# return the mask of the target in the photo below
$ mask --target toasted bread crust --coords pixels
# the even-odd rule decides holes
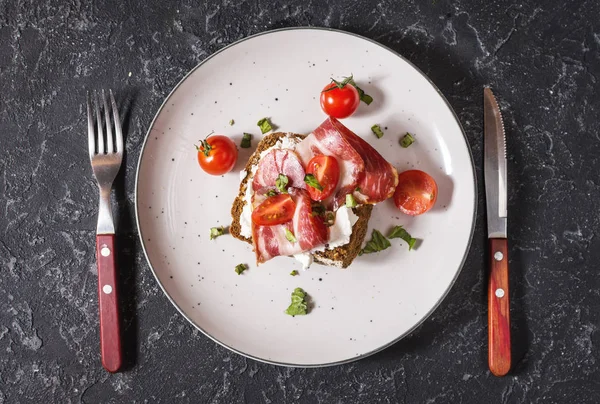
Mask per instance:
[[[358,221],[353,225],[353,230],[348,244],[313,254],[314,262],[324,265],[333,266],[343,268],[348,267],[356,257],[360,251],[362,243],[365,237],[373,205],[362,205],[352,209],[358,217]],[[290,134],[281,132],[277,132],[265,136],[259,143],[255,152],[251,155],[245,168],[246,175],[241,182],[239,192],[233,203],[231,210],[232,221],[229,231],[232,236],[238,239],[252,244],[252,240],[241,235],[241,229],[240,218],[245,203],[244,199],[246,188],[251,177],[250,173],[253,166],[257,165],[259,161],[261,153],[276,144],[279,139]],[[294,137],[304,138],[306,135],[293,134]]]

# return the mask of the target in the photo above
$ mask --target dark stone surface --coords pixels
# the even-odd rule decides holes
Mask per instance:
[[[507,1],[341,1],[223,1],[215,6],[186,1],[56,2],[0,0],[0,403],[61,402],[150,402],[351,403],[357,402],[594,403],[600,400],[599,352],[600,292],[599,286],[600,136],[597,121],[600,114],[600,3],[592,1],[511,2]],[[135,230],[133,208],[135,167],[144,135],[162,100],[186,72],[211,53],[243,37],[273,28],[302,25],[334,27],[365,35],[397,50],[426,72],[448,98],[463,123],[473,151],[480,186],[482,178],[482,85],[491,85],[500,99],[508,134],[514,368],[510,376],[498,380],[487,371],[485,276],[486,235],[482,201],[472,248],[461,276],[439,310],[409,337],[381,353],[352,364],[326,369],[290,369],[261,364],[226,351],[199,333],[179,315],[160,290],[144,260]],[[128,157],[116,190],[119,203],[124,327],[127,370],[111,376],[100,367],[94,245],[97,199],[86,152],[84,98],[86,89],[111,87],[130,105],[126,119]]]

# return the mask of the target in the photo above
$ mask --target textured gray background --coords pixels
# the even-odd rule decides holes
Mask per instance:
[[[111,2],[0,0],[0,403],[59,402],[117,402],[312,403],[397,402],[458,403],[598,402],[600,394],[599,348],[599,240],[597,233],[600,207],[599,154],[600,3],[593,1],[564,1],[525,2],[462,0],[331,2],[304,1],[227,1],[209,6],[189,1],[138,0]],[[409,337],[381,353],[353,364],[323,369],[287,369],[261,364],[228,352],[200,334],[179,315],[159,289],[143,257],[135,229],[133,204],[135,167],[144,135],[162,100],[186,72],[211,53],[243,37],[273,28],[304,25],[333,27],[368,36],[398,51],[426,72],[448,98],[464,125],[474,154],[478,180],[482,181],[482,85],[492,85],[501,102],[508,134],[514,369],[510,376],[498,380],[486,370],[485,225],[482,201],[472,248],[461,276],[439,310]],[[99,363],[96,275],[93,242],[97,203],[86,151],[83,102],[86,89],[113,87],[125,104],[128,157],[116,190],[120,210],[121,272],[127,371],[108,375]]]

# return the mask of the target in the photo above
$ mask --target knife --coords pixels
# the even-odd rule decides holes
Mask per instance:
[[[484,92],[484,170],[486,197],[487,222],[490,258],[490,267],[488,287],[488,360],[490,371],[496,376],[504,376],[509,372],[511,364],[510,316],[509,301],[509,279],[507,233],[507,166],[505,133],[501,113],[496,100],[490,88],[485,87]]]

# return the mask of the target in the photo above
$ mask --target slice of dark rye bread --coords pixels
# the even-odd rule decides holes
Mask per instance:
[[[330,249],[320,252],[313,253],[314,262],[324,265],[345,268],[349,266],[361,250],[361,246],[366,234],[369,220],[374,205],[361,205],[352,210],[358,217],[357,222],[353,225],[352,232],[349,243]],[[245,203],[244,197],[248,183],[252,177],[250,174],[252,167],[258,164],[260,157],[260,153],[276,144],[279,139],[286,136],[290,136],[304,139],[305,135],[277,132],[265,136],[259,143],[255,152],[251,155],[245,168],[247,174],[241,182],[238,195],[234,201],[231,211],[232,221],[229,231],[232,236],[238,239],[252,244],[252,240],[241,235],[240,217]]]

